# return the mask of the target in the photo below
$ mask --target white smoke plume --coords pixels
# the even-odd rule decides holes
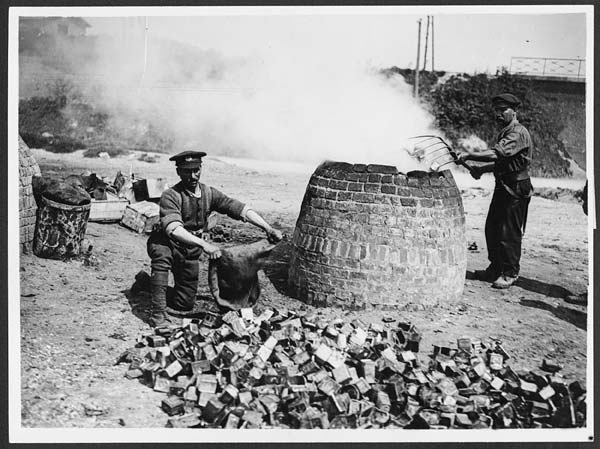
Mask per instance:
[[[172,152],[193,148],[204,150],[210,154],[265,159],[298,161],[316,164],[326,159],[359,163],[375,163],[397,165],[401,170],[426,169],[403,150],[408,136],[440,133],[433,128],[433,117],[412,97],[412,88],[398,75],[387,78],[367,61],[359,61],[343,56],[333,48],[300,51],[275,45],[264,51],[240,58],[203,48],[154,38],[147,42],[145,54],[143,39],[98,39],[97,54],[79,65],[86,77],[101,88],[94,91],[95,99],[112,118],[111,126],[129,123],[128,116],[148,121],[156,129],[174,137]]]
[[[457,143],[459,147],[474,152],[480,152],[488,149],[487,143],[477,136],[472,134],[468,137],[460,138]]]

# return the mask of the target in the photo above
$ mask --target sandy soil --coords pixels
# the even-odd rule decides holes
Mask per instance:
[[[163,395],[124,377],[126,365],[114,365],[117,356],[135,343],[136,337],[149,327],[142,321],[141,298],[131,297],[129,291],[138,270],[149,270],[145,236],[136,234],[117,224],[89,223],[86,236],[94,246],[92,265],[85,265],[82,260],[58,261],[41,259],[31,255],[21,255],[21,365],[22,425],[28,427],[163,427],[167,416],[158,408]],[[360,314],[363,321],[380,321],[383,316],[414,323],[423,334],[420,357],[426,361],[434,343],[455,343],[457,338],[465,335],[484,340],[490,336],[502,339],[504,348],[513,356],[509,364],[516,368],[538,369],[545,357],[564,365],[563,374],[569,380],[586,380],[588,308],[564,302],[566,294],[586,292],[588,281],[588,244],[587,219],[576,201],[560,202],[534,197],[531,204],[523,252],[521,278],[516,286],[507,291],[494,290],[486,283],[466,278],[463,297],[456,303],[441,305],[430,311],[408,310],[392,313],[381,311]],[[203,168],[203,181],[252,205],[270,222],[291,235],[312,167],[208,157]],[[163,155],[158,163],[138,162],[135,157],[104,160],[83,159],[80,155],[58,155],[35,149],[34,153],[44,174],[64,176],[87,169],[112,179],[119,169],[128,174],[130,169],[139,177],[165,177],[171,182],[177,182],[176,173]],[[458,178],[466,213],[468,242],[477,242],[480,251],[468,253],[468,272],[487,266],[483,228],[491,195],[490,180],[484,180],[477,189],[466,175]],[[285,281],[289,243],[283,242],[273,253],[260,277],[264,292],[256,309],[284,307],[294,310],[308,310],[308,306],[286,295]],[[253,226],[226,221],[233,231],[233,244],[257,239],[262,236]],[[323,315],[351,319],[357,314],[339,310],[322,310]],[[206,263],[201,263],[201,291],[206,292]],[[581,188],[582,180],[565,180],[562,187]]]

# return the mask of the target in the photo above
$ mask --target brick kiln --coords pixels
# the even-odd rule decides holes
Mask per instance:
[[[26,253],[30,251],[33,239],[36,219],[36,205],[33,194],[32,185],[32,176],[41,176],[41,171],[34,157],[29,148],[19,135],[18,147],[19,153],[19,208],[20,230],[20,239],[21,251]]]
[[[354,164],[338,162],[327,162],[318,167],[310,179],[295,228],[289,274],[289,283],[294,294],[307,303],[319,306],[334,306],[356,309],[403,307],[410,303],[426,306],[457,299],[462,295],[466,266],[465,218],[461,196],[450,171],[434,172],[413,171],[406,174],[398,172],[395,166]]]

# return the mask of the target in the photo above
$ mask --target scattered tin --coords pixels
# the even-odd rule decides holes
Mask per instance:
[[[261,428],[361,428],[463,429],[572,427],[585,425],[586,391],[580,382],[567,383],[557,372],[561,367],[545,359],[540,371],[512,370],[507,364],[509,356],[498,340],[482,341],[469,337],[457,338],[456,347],[435,344],[426,364],[418,352],[421,335],[413,323],[386,319],[369,325],[362,321],[327,320],[314,311],[303,316],[287,310],[267,310],[256,316],[251,308],[221,315],[211,310],[205,313],[202,319],[188,318],[178,327],[162,328],[138,338],[136,347],[121,354],[116,363],[129,363],[126,375],[168,395],[160,405],[168,416],[167,427],[248,429]]]

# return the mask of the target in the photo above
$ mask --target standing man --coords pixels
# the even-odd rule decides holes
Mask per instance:
[[[496,120],[501,128],[491,149],[476,153],[469,151],[458,156],[465,161],[471,160],[491,163],[474,168],[473,177],[478,180],[483,173],[493,172],[496,182],[494,192],[486,220],[485,233],[490,264],[486,270],[480,270],[475,273],[478,279],[493,282],[493,288],[507,289],[517,280],[520,268],[521,244],[527,217],[528,207],[533,191],[528,170],[531,162],[532,144],[528,130],[518,122],[515,111],[521,102],[511,93],[505,93],[492,98],[492,104]]]
[[[169,307],[179,311],[189,311],[193,309],[198,284],[199,258],[203,251],[211,260],[221,257],[220,249],[202,238],[206,227],[209,214],[214,211],[227,215],[231,218],[249,222],[265,231],[270,242],[279,242],[282,238],[282,233],[274,229],[257,213],[241,202],[227,196],[218,190],[199,182],[202,160],[206,153],[197,151],[186,151],[168,158],[176,163],[176,169],[181,181],[163,193],[160,200],[160,226],[150,235],[147,245],[148,253],[151,259],[151,306],[150,323],[154,328],[171,322],[166,314],[168,274],[171,270],[175,283],[173,296],[168,299]]]

